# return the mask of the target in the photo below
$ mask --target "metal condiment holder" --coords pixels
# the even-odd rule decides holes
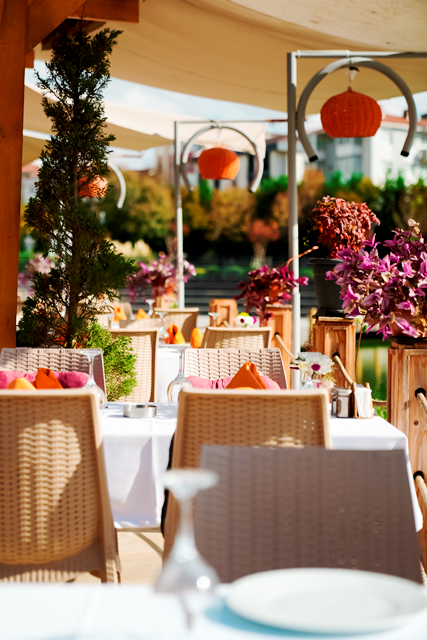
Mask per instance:
[[[128,403],[123,405],[123,416],[130,418],[155,418],[157,411],[157,407],[153,404],[136,404]]]

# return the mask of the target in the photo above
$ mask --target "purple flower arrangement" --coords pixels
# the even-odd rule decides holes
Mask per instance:
[[[363,242],[359,249],[343,248],[338,253],[338,257],[343,261],[327,274],[327,279],[336,281],[341,287],[341,297],[344,311],[351,317],[362,315],[369,331],[377,324],[384,341],[388,336],[402,334],[416,338],[427,337],[427,246],[416,221],[408,220],[409,230],[396,229],[394,239],[383,243],[390,251],[382,260],[379,256],[375,237],[368,241]]]
[[[24,287],[28,287],[28,294],[29,296],[33,295],[34,291],[32,287],[32,282],[33,278],[36,273],[48,274],[55,265],[55,262],[47,257],[45,259],[41,254],[36,256],[32,259],[30,259],[23,272],[18,274],[18,285]]]
[[[177,271],[176,261],[172,255],[167,255],[161,252],[158,259],[147,265],[142,262],[136,263],[139,267],[139,272],[130,278],[127,284],[130,297],[132,301],[145,290],[147,284],[151,284],[152,290],[154,296],[162,296],[174,292],[177,279]],[[183,272],[184,282],[188,281],[190,277],[196,275],[195,267],[184,259],[184,274]]]
[[[259,269],[248,272],[249,280],[238,284],[238,288],[243,290],[240,295],[236,296],[236,300],[242,299],[248,313],[255,307],[260,316],[260,324],[266,324],[272,314],[266,310],[267,305],[282,304],[291,298],[290,291],[298,285],[308,285],[308,277],[303,277],[295,278],[293,272],[289,272],[288,267],[288,263],[285,266],[277,268],[270,268],[266,265]]]

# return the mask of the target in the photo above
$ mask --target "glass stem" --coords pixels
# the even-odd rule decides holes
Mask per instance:
[[[179,375],[183,375],[183,369],[184,351],[179,350]]]
[[[190,548],[195,549],[195,544],[194,529],[192,515],[192,499],[186,499],[184,500],[180,500],[180,517],[179,526],[174,543],[175,551],[179,554],[181,550],[186,551]]]
[[[89,377],[92,379],[94,379],[94,370],[93,372],[94,366],[94,358],[93,356],[89,356],[88,358],[89,362]]]

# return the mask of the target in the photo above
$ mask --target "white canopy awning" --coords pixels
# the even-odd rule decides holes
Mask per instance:
[[[139,24],[107,22],[107,26],[124,31],[111,57],[111,73],[114,77],[179,92],[254,105],[286,111],[286,52],[299,50],[353,50],[424,51],[426,46],[427,3],[423,0],[406,0],[400,3],[383,0],[298,0],[167,0],[141,2]],[[413,93],[427,90],[426,60],[395,59],[383,61],[403,77]],[[396,87],[389,79],[373,71],[363,69],[354,82],[354,89],[368,94],[377,100],[399,95]],[[319,85],[308,105],[308,113],[317,113],[327,98],[346,90],[347,78],[341,70]],[[311,59],[298,62],[298,89],[300,93],[307,82],[327,62]],[[44,61],[51,56],[38,45],[36,57]]]
[[[116,138],[114,146],[138,151],[153,147],[171,144],[174,138],[174,123],[176,119],[183,123],[180,128],[180,136],[182,141],[186,141],[205,125],[203,120],[197,123],[198,118],[174,114],[164,113],[140,109],[114,103],[105,102],[105,111],[107,118],[107,132],[114,134]],[[25,89],[24,118],[24,129],[43,134],[50,134],[51,124],[49,119],[45,116],[41,103],[41,91],[36,85],[26,82]],[[238,151],[253,153],[253,149],[244,137],[233,131],[224,129],[219,132],[215,130],[209,131],[197,139],[197,144],[204,146],[211,146],[219,143]],[[261,156],[265,157],[265,133],[267,124],[255,123],[232,124],[244,132],[257,144]],[[42,139],[33,137],[28,133],[24,137],[23,165],[37,158],[45,143]],[[187,119],[192,124],[184,124]],[[35,151],[38,155],[32,155]]]

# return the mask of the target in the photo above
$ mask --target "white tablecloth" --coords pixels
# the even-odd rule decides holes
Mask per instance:
[[[167,388],[170,382],[177,376],[179,369],[179,353],[174,350],[172,346],[162,346],[157,348],[157,373],[156,377],[157,385],[157,401],[160,403],[168,403],[167,392]]]
[[[157,479],[166,470],[170,443],[176,427],[176,409],[169,405],[159,404],[157,417],[153,419],[135,419],[123,418],[122,405],[118,403],[110,403],[108,408],[102,419],[108,486],[115,525],[119,528],[138,527],[159,527],[164,493]],[[369,450],[374,449],[384,450],[401,449],[405,451],[409,481],[414,510],[416,529],[422,529],[422,517],[414,487],[408,451],[408,442],[406,436],[380,417],[376,416],[372,420],[331,418],[330,425],[333,449]]]
[[[249,622],[233,614],[227,607],[223,599],[214,607],[198,616],[190,633],[185,627],[184,614],[177,598],[173,596],[153,595],[151,587],[137,586],[37,585],[17,585],[9,586],[2,584],[0,588],[0,603],[1,637],[8,640],[165,640],[221,640],[267,640],[274,636],[301,640],[305,638],[313,640],[378,640],[423,640],[427,635],[427,610],[421,613],[395,630],[371,634],[350,636],[305,634],[277,630]],[[227,587],[222,586],[223,592],[227,593]]]

